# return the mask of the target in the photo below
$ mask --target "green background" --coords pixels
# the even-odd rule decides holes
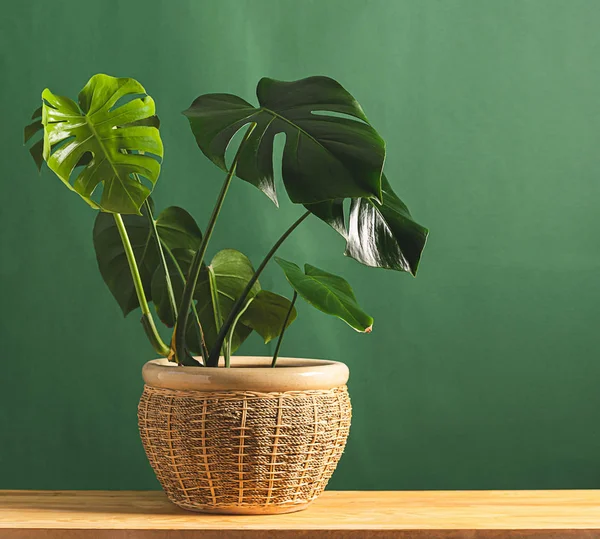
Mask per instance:
[[[290,80],[321,73],[336,78],[355,95],[388,144],[387,175],[417,219],[432,230],[418,277],[365,267],[343,256],[343,240],[317,219],[306,222],[280,251],[283,258],[310,263],[347,277],[365,309],[375,317],[374,333],[365,336],[301,303],[299,318],[287,335],[283,355],[339,359],[350,365],[354,416],[350,444],[330,485],[331,489],[600,488],[599,242],[600,151],[600,3],[594,0],[446,0],[255,0],[37,1],[4,3],[0,25],[1,125],[0,281],[1,295],[0,488],[83,489],[141,489],[158,487],[139,442],[135,413],[141,387],[140,366],[154,356],[134,315],[124,321],[97,270],[91,239],[94,212],[47,170],[39,177],[22,142],[22,130],[46,85],[56,93],[74,96],[93,73],[138,78],[157,102],[166,151],[163,172],[154,196],[158,209],[174,203],[188,208],[204,227],[223,176],[197,149],[182,112],[200,93],[231,92],[252,100],[260,76]],[[256,262],[301,210],[284,200],[279,211],[250,184],[235,182],[210,247],[242,249]],[[277,267],[269,267],[262,283],[282,293],[288,291]],[[241,350],[249,354],[266,352],[254,337]]]

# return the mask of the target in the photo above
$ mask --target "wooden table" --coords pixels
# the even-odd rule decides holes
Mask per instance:
[[[433,538],[437,539],[512,538],[600,538],[600,490],[559,491],[454,491],[418,492],[382,491],[372,492],[328,491],[306,511],[277,516],[225,516],[197,514],[184,511],[171,504],[160,491],[0,491],[0,539],[114,539],[313,538]]]

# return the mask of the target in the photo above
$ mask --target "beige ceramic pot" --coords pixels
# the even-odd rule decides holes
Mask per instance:
[[[141,438],[150,463],[170,500],[182,508],[201,512],[239,514],[270,514],[291,512],[303,509],[321,494],[336,467],[344,448],[350,427],[351,407],[346,385],[349,373],[346,364],[323,360],[280,358],[275,369],[270,367],[271,358],[233,356],[231,362],[232,368],[179,367],[163,359],[150,361],[143,367],[144,389],[139,405],[138,415]]]

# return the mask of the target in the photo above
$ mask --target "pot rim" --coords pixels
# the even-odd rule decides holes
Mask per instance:
[[[144,381],[148,386],[175,390],[187,390],[209,392],[224,391],[284,392],[289,391],[326,390],[346,385],[349,375],[349,368],[343,363],[331,360],[296,358],[278,358],[276,368],[270,367],[272,358],[264,356],[231,356],[231,368],[217,367],[184,367],[178,366],[164,358],[149,361],[143,366],[142,373]]]

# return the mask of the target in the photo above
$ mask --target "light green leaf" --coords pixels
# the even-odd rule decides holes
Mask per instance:
[[[265,344],[277,337],[281,334],[287,314],[291,307],[291,303],[287,298],[266,290],[261,290],[250,303],[248,307],[241,318],[241,322],[247,326],[253,329],[263,337]],[[296,318],[297,313],[294,306],[285,326],[286,329]]]
[[[276,261],[283,270],[288,281],[296,292],[317,309],[341,319],[358,331],[369,333],[372,329],[373,319],[361,309],[348,282],[339,276],[326,272],[306,263],[304,274],[297,265],[275,256]]]
[[[145,178],[152,187],[158,179],[163,148],[155,118],[155,103],[140,83],[131,78],[117,78],[99,74],[92,77],[79,94],[79,105],[68,98],[56,95],[47,88],[42,94],[43,101],[41,122],[44,128],[42,157],[68,188],[76,192],[91,206],[106,212],[141,215],[140,208],[152,190],[134,175]],[[92,194],[101,183],[104,188],[99,202],[92,200]],[[37,129],[35,122],[26,128],[25,137],[30,138]],[[39,165],[39,143],[30,150]],[[121,105],[119,100],[135,95],[132,100]],[[82,170],[74,170],[82,166]]]

